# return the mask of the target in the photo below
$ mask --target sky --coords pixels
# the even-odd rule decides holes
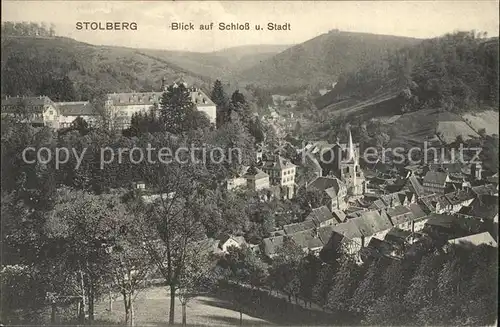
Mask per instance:
[[[460,0],[450,1],[298,1],[277,2],[229,1],[91,1],[3,1],[1,2],[2,12],[2,21],[27,21],[53,23],[57,34],[92,44],[204,52],[208,52],[236,46],[262,44],[295,44],[303,42],[334,29],[346,31],[428,38],[459,30],[473,30],[487,32],[489,36],[498,36],[499,22],[499,1],[472,1]],[[77,30],[76,22],[137,22],[137,31],[107,31]],[[221,31],[216,28],[221,23],[249,23],[250,31]],[[280,24],[290,23],[290,31],[253,30],[256,23],[265,26],[270,22]],[[193,23],[195,30],[189,31],[173,30],[169,27],[174,22]],[[210,24],[214,22],[214,30],[208,31],[199,30],[199,24]]]

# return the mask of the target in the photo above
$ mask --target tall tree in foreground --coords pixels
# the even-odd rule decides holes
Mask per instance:
[[[230,247],[225,257],[220,260],[219,265],[223,268],[226,275],[230,282],[230,286],[233,291],[235,299],[238,303],[240,317],[240,327],[242,324],[242,320],[243,308],[247,302],[254,299],[249,299],[246,290],[249,286],[252,292],[255,288],[263,286],[268,274],[267,265],[258,258],[248,247],[245,246],[241,248]]]
[[[216,124],[218,128],[227,122],[228,122],[230,114],[228,104],[228,99],[226,95],[222,84],[220,80],[215,80],[213,88],[211,94],[211,100],[216,104],[217,120]]]
[[[83,307],[87,309],[90,321],[94,320],[94,303],[101,293],[104,284],[109,282],[111,263],[109,254],[107,250],[120,235],[120,226],[125,219],[125,209],[116,194],[109,194],[98,196],[82,192],[76,192],[65,190],[61,190],[56,204],[53,210],[49,212],[45,226],[47,240],[41,252],[44,254],[43,261],[48,262],[47,271],[56,267],[63,269],[66,276],[71,277],[75,284],[78,294],[60,294],[63,295],[78,295],[84,299]]]
[[[196,110],[195,104],[191,101],[190,92],[183,84],[176,86],[172,85],[167,88],[166,92],[163,93],[160,103],[160,116],[167,132],[175,134],[179,134],[186,131],[188,128],[189,122],[189,118],[193,117],[193,114]]]
[[[237,90],[231,95],[231,111],[237,114],[242,123],[248,131],[251,129],[252,118],[252,114],[250,106],[246,99],[244,95]],[[233,120],[231,117],[231,121]]]
[[[214,274],[215,261],[210,250],[211,240],[204,240],[199,242],[191,243],[186,250],[185,260],[182,273],[179,280],[179,291],[178,289],[179,300],[182,306],[182,325],[186,326],[187,322],[186,309],[188,302],[201,293],[209,291],[215,284],[216,280],[216,276]]]
[[[138,219],[136,225],[137,232],[143,241],[149,256],[165,280],[170,293],[169,324],[174,324],[175,300],[185,270],[185,266],[188,261],[187,254],[189,244],[199,241],[205,237],[204,223],[208,218],[204,209],[204,203],[209,193],[205,187],[204,180],[208,178],[202,166],[189,163],[189,154],[185,153],[185,157],[180,157],[178,162],[174,162],[168,165],[160,163],[151,166],[145,180],[155,188],[161,196],[151,205],[139,203],[136,210]],[[185,164],[180,164],[184,160]]]
[[[121,225],[122,233],[119,239],[110,250],[111,256],[111,276],[114,285],[123,298],[125,313],[125,324],[129,326],[135,326],[134,302],[140,290],[144,285],[146,278],[151,271],[152,266],[150,260],[147,260],[147,254],[140,240],[136,240],[131,234],[127,233],[128,228],[127,225]]]

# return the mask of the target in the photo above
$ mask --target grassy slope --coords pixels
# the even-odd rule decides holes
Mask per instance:
[[[487,134],[499,134],[499,112],[490,110],[474,113],[468,113],[461,115],[448,112],[440,112],[436,109],[426,109],[404,114],[400,113],[401,104],[395,94],[388,92],[362,100],[345,100],[329,106],[318,112],[325,116],[325,121],[334,117],[345,116],[357,121],[365,121],[371,119],[375,119],[391,126],[397,135],[394,144],[419,144],[423,142],[437,139],[437,134],[442,142],[452,143],[459,134],[466,140],[472,137],[478,137],[478,129],[485,128]]]
[[[332,31],[290,48],[266,60],[259,65],[243,71],[236,76],[247,82],[253,82],[262,85],[303,85],[333,82],[341,72],[354,70],[363,64],[381,57],[388,51],[419,42],[419,40],[410,38],[370,34]]]

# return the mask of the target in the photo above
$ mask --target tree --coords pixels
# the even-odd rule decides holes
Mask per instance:
[[[78,295],[84,299],[82,307],[87,308],[90,321],[94,320],[94,303],[99,296],[110,276],[110,260],[108,248],[114,243],[120,233],[120,226],[125,221],[124,217],[125,211],[118,196],[112,194],[98,196],[79,191],[75,192],[61,189],[57,202],[52,211],[47,214],[48,218],[45,225],[46,235],[49,241],[45,243],[41,250],[42,258],[48,262],[47,268],[54,267],[56,262],[58,267],[65,267],[64,274],[73,278],[77,294],[62,294],[66,295]]]
[[[83,136],[87,134],[89,132],[89,128],[88,124],[86,120],[79,116],[71,123],[71,129],[76,130]]]
[[[199,294],[210,290],[216,283],[216,277],[214,273],[215,261],[212,254],[204,247],[207,243],[206,240],[189,244],[185,257],[185,263],[183,266],[183,271],[180,275],[178,296],[182,306],[182,325],[186,326],[187,319],[186,314],[186,307],[189,301]]]
[[[249,130],[252,119],[252,114],[251,109],[245,98],[243,94],[236,90],[231,97],[231,110],[236,113],[244,126]],[[232,116],[232,112],[231,113],[231,121],[233,120]]]
[[[187,259],[186,255],[189,244],[200,240],[205,236],[203,222],[209,219],[204,209],[204,204],[210,195],[203,182],[208,179],[207,173],[202,166],[191,163],[181,164],[180,161],[165,165],[161,163],[147,165],[149,169],[145,174],[145,181],[154,187],[162,196],[152,205],[138,206],[137,214],[138,220],[136,224],[138,237],[143,240],[149,256],[165,280],[170,292],[169,324],[173,324],[176,293],[180,286],[180,281],[182,277]],[[179,160],[185,160],[190,158],[179,158]]]
[[[328,299],[328,295],[333,285],[334,278],[336,271],[337,267],[331,264],[323,264],[320,268],[317,275],[317,279],[315,284],[312,290],[312,296],[314,301],[322,306],[326,306]]]
[[[331,289],[328,294],[327,307],[333,310],[348,311],[352,304],[352,296],[360,280],[361,270],[359,266],[350,258],[342,258],[341,264],[333,279],[333,284]]]
[[[165,130],[174,134],[179,134],[188,130],[192,125],[189,118],[195,117],[193,113],[196,110],[195,105],[191,100],[189,90],[182,84],[178,86],[170,85],[163,94],[160,103],[160,116],[165,127]]]
[[[270,270],[270,280],[273,287],[286,293],[290,302],[293,295],[296,299],[300,292],[299,266],[304,255],[304,253],[300,247],[291,239],[285,239],[282,245],[278,247],[276,252],[277,256],[273,259],[273,263]]]
[[[314,208],[318,208],[326,203],[327,198],[326,194],[322,191],[315,189],[307,189],[303,186],[297,193],[296,201],[300,206],[302,213],[302,218],[305,218]]]
[[[228,103],[229,102],[226,94],[225,94],[223,86],[220,80],[215,80],[213,88],[211,94],[211,100],[216,104],[217,114],[217,127],[220,128],[224,124],[228,122],[230,115]]]
[[[256,288],[261,287],[266,281],[268,272],[267,269],[267,265],[263,262],[247,247],[243,246],[242,248],[230,247],[227,254],[219,261],[219,265],[223,268],[230,282],[233,286],[234,292],[237,293],[235,297],[238,302],[240,317],[240,327],[242,324],[242,318],[243,308],[245,304],[249,299],[244,296],[246,288],[250,287],[252,291]]]
[[[407,292],[405,296],[405,305],[412,308],[416,315],[429,309],[433,310],[438,304],[438,298],[437,279],[445,258],[445,256],[432,253],[423,257],[421,263],[411,281]],[[419,323],[426,324],[431,323],[431,321],[420,320]],[[423,314],[420,318],[424,318]]]
[[[353,295],[351,305],[352,311],[357,312],[363,312],[371,307],[378,297],[383,294],[383,287],[382,278],[385,268],[385,263],[383,259],[373,260],[370,264],[367,271],[360,282]]]
[[[134,302],[140,290],[144,285],[145,280],[152,268],[151,262],[147,258],[147,252],[144,248],[141,241],[134,238],[133,233],[128,233],[128,228],[133,228],[133,224],[128,224],[124,223],[120,228],[122,232],[120,237],[110,249],[111,255],[111,276],[113,283],[123,298],[125,313],[125,325],[135,326],[134,307]]]

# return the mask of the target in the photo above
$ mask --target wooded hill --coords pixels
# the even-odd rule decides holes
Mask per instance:
[[[345,32],[334,30],[292,47],[264,61],[260,64],[235,74],[238,79],[250,83],[258,83],[263,86],[287,85],[291,86],[328,85],[335,81],[344,72],[355,70],[372,60],[381,58],[389,52],[421,41],[413,38],[350,32]]]
[[[285,49],[287,45],[248,46],[231,48],[209,53],[202,53],[131,48],[93,45],[62,37],[33,35],[3,35],[1,49],[2,58],[1,71],[2,78],[1,87],[1,95],[47,95],[56,100],[89,100],[98,92],[150,91],[159,89],[162,76],[170,83],[180,78],[191,84],[196,84],[208,90],[214,80],[231,74],[234,70],[248,67]],[[67,88],[63,95],[56,91],[62,88]]]
[[[423,108],[433,107],[456,112],[487,106],[498,108],[498,78],[499,74],[498,65],[499,60],[498,45],[498,38],[486,38],[486,35],[472,31],[449,34],[442,37],[426,40],[416,45],[403,48],[390,54],[379,60],[375,60],[353,71],[342,74],[334,90],[318,99],[315,103],[319,109],[347,100],[364,100],[386,94],[391,94],[399,98],[398,104],[403,112],[413,111]]]
[[[97,46],[61,37],[42,38],[38,37],[3,37],[1,47],[2,62],[1,67],[1,95],[47,95],[55,100],[89,100],[97,93],[144,91],[159,90],[162,77],[172,82],[180,78],[191,84],[196,83],[202,87],[209,86],[209,80],[203,77],[192,73],[167,61],[145,55],[136,49],[128,48],[104,46]],[[66,81],[68,89],[75,88],[72,96],[58,94],[57,90],[61,89],[62,80]]]

